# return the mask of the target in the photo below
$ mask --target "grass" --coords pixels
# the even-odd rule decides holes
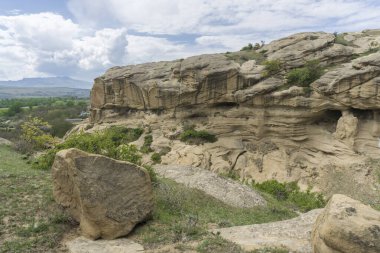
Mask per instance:
[[[65,214],[54,201],[52,196],[51,181],[51,176],[49,171],[41,171],[33,170],[20,155],[8,147],[0,146],[0,231],[0,252],[47,252],[59,246],[59,243],[65,231],[72,227],[73,223]]]
[[[295,217],[295,213],[281,205],[277,201],[272,198],[268,198],[268,205],[264,207],[258,207],[249,209],[245,209],[228,206],[220,201],[197,190],[191,189],[167,179],[159,179],[157,184],[154,189],[155,195],[155,203],[156,207],[153,214],[153,219],[137,227],[133,233],[133,239],[141,243],[148,248],[153,248],[158,245],[174,243],[180,243],[208,238],[207,228],[209,224],[216,224],[220,227],[225,227],[252,224],[263,223]]]

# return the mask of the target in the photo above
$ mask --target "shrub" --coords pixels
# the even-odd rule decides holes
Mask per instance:
[[[249,45],[243,47],[240,51],[248,51],[253,49],[253,47],[252,43],[247,44]]]
[[[151,159],[154,163],[161,163],[161,156],[160,154],[155,152],[155,153],[152,154]]]
[[[316,193],[312,193],[309,188],[305,193],[301,191],[296,182],[285,183],[281,183],[275,180],[269,180],[262,183],[257,183],[253,185],[253,187],[263,192],[268,193],[273,196],[278,200],[282,201],[286,201],[298,208],[300,210],[304,212],[317,208],[323,207],[326,203],[324,199],[322,194]]]
[[[281,69],[283,64],[282,63],[281,61],[277,60],[269,60],[264,62],[265,69],[264,76],[269,76],[277,74]]]
[[[217,140],[216,136],[203,130],[201,131],[197,131],[193,129],[189,129],[180,134],[179,138],[180,138],[181,141],[186,142],[192,144],[200,144],[208,142],[213,142],[217,141]]]
[[[45,154],[41,155],[32,163],[32,167],[33,169],[48,170],[50,169],[54,161],[57,150],[54,149],[47,151]]]
[[[141,155],[138,154],[138,150],[136,146],[135,145],[123,144],[116,148],[117,152],[117,154],[115,158],[121,160],[127,161],[136,164],[141,164]]]
[[[77,148],[86,152],[104,155],[116,159],[128,161],[134,163],[140,163],[141,157],[138,153],[138,149],[132,145],[128,145],[128,143],[137,140],[142,134],[143,130],[139,128],[134,129],[117,126],[119,127],[112,127],[105,130],[93,133],[77,133],[70,136],[64,142],[57,145],[51,152],[55,153],[61,150],[71,148]],[[43,155],[35,161],[35,168],[45,169],[47,167],[51,168],[54,158],[52,159],[43,157],[51,155],[49,153]]]
[[[323,69],[320,65],[318,61],[308,61],[305,65],[304,67],[291,70],[287,75],[287,84],[291,86],[294,86],[309,87],[309,85],[320,77],[323,73]]]
[[[142,146],[140,150],[143,153],[149,153],[153,151],[151,147],[152,141],[153,143],[153,139],[152,135],[149,134],[144,137],[144,144]]]
[[[30,118],[21,125],[22,138],[27,142],[33,145],[34,148],[38,149],[42,149],[47,148],[55,144],[56,140],[49,133],[51,126],[45,121],[37,117],[32,117],[34,118]]]

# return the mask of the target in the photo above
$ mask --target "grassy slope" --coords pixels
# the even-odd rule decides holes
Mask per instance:
[[[197,190],[193,190],[169,180],[165,179],[159,179],[158,184],[154,187],[156,206],[152,219],[144,224],[138,226],[132,234],[131,238],[141,243],[147,248],[156,248],[163,244],[182,243],[196,241],[201,244],[196,250],[200,252],[229,252],[237,246],[210,235],[207,230],[210,226],[222,227],[267,222],[291,218],[296,214],[291,211],[269,197],[269,206],[250,209],[243,209],[231,207]],[[70,220],[55,203],[52,197],[50,171],[33,170],[20,155],[9,148],[0,145],[0,203],[4,203],[0,208],[0,252],[47,252],[56,251],[64,233],[73,226]],[[243,252],[240,248],[237,252]]]
[[[64,232],[70,227],[69,220],[58,207],[55,203],[52,196],[50,172],[33,170],[29,166],[18,153],[5,146],[0,146],[0,247],[0,252],[47,252],[57,247]]]

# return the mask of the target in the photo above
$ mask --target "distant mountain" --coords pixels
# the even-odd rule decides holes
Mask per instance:
[[[91,89],[93,83],[84,81],[73,79],[69,77],[47,77],[45,78],[25,78],[21,80],[15,81],[0,81],[0,87],[52,87],[50,88],[58,87],[62,87],[80,89]]]
[[[33,97],[72,97],[89,98],[90,94],[90,89],[82,89],[63,87],[22,87],[14,86],[12,87],[0,86],[0,99],[22,98]]]

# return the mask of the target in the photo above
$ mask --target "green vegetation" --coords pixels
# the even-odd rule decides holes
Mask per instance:
[[[217,141],[217,137],[214,135],[208,132],[203,130],[199,131],[192,129],[188,129],[181,133],[179,137],[182,142],[186,142],[186,143],[199,145],[207,142],[215,142]]]
[[[282,68],[282,62],[278,60],[268,60],[263,63],[265,67],[265,71],[264,76],[266,76],[266,77],[274,75],[280,72]]]
[[[29,118],[37,118],[48,123],[49,127],[48,131],[44,128],[44,133],[55,137],[62,138],[75,124],[66,120],[74,118],[78,119],[87,117],[87,110],[88,100],[84,99],[68,98],[23,98],[21,99],[6,99],[0,100],[0,137],[6,138],[16,143],[19,152],[28,153],[33,152],[33,147],[29,147],[27,143],[22,138],[22,131],[21,127],[22,123],[29,120]]]
[[[144,143],[141,148],[140,150],[141,152],[146,154],[151,152],[154,150],[151,147],[151,145],[153,141],[153,136],[150,134],[149,134],[144,137]]]
[[[355,45],[351,42],[346,40],[344,37],[346,35],[345,33],[341,34],[334,33],[335,37],[335,41],[333,41],[337,44],[340,44],[346,46],[350,46],[355,47]]]
[[[286,183],[281,183],[275,180],[270,180],[262,183],[253,184],[253,187],[258,190],[269,194],[273,196],[280,201],[286,201],[288,205],[292,206],[300,211],[305,212],[313,209],[320,208],[324,207],[326,203],[324,199],[322,194],[311,192],[309,188],[306,192],[302,192],[298,186],[296,182]]]
[[[51,127],[47,122],[42,120],[42,119],[35,117],[34,118],[30,118],[26,121],[21,124],[22,138],[33,147],[34,150],[39,150],[53,146],[56,142],[52,135],[48,134],[48,130],[49,131]]]
[[[161,154],[155,152],[155,153],[152,154],[151,159],[154,163],[161,163]]]
[[[202,253],[244,253],[244,252],[241,247],[236,244],[231,242],[224,239],[218,235],[214,235],[216,236],[210,236],[202,241],[198,246],[197,248],[197,252]]]
[[[242,51],[234,52],[229,52],[224,55],[229,59],[229,60],[237,62],[240,64],[250,60],[255,60],[257,64],[260,64],[265,61],[265,57],[263,53],[262,52],[258,52],[254,50],[246,50]]]
[[[104,155],[113,158],[132,162],[133,163],[140,164],[141,157],[138,153],[138,149],[133,145],[127,144],[138,139],[142,135],[143,131],[141,128],[129,128],[117,126],[113,126],[105,130],[96,132],[91,134],[89,133],[81,133],[73,134],[62,143],[56,145],[54,149],[49,150],[46,154],[40,156],[33,165],[34,168],[41,169],[49,169],[53,162],[55,153],[61,150],[71,148],[77,148],[84,151],[92,153]]]
[[[57,248],[64,233],[76,225],[53,200],[51,188],[51,175],[49,171],[40,171],[32,170],[20,154],[17,153],[8,147],[0,146],[0,203],[0,253],[10,252],[14,253],[33,252],[51,252],[53,248]]]
[[[294,69],[288,72],[286,77],[287,79],[287,84],[286,88],[293,86],[297,86],[306,88],[306,90],[309,90],[310,84],[322,76],[323,72],[324,72],[318,61],[312,60],[314,61],[308,61],[305,65],[304,67]]]
[[[268,197],[268,205],[264,207],[259,207],[248,209],[237,208],[229,206],[202,192],[194,189],[191,189],[167,179],[159,179],[157,184],[154,188],[155,200],[155,209],[153,215],[153,219],[138,227],[134,231],[132,236],[138,241],[148,247],[153,247],[158,244],[182,242],[197,240],[207,237],[207,225],[211,223],[216,224],[222,227],[260,223],[285,219],[294,217],[295,213],[286,208],[273,198]],[[208,242],[209,245],[199,246],[204,249],[212,246]]]

